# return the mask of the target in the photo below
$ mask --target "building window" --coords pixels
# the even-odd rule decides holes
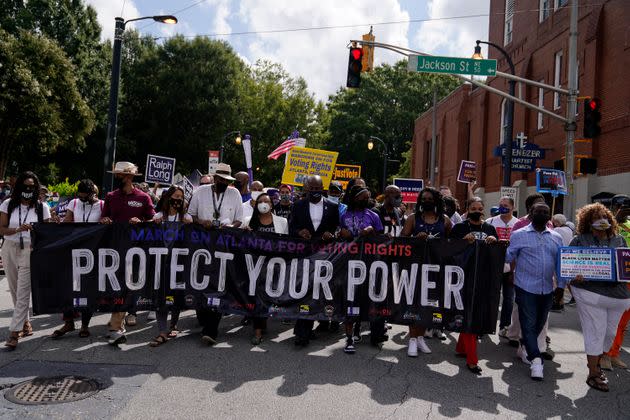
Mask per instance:
[[[556,10],[561,7],[565,6],[568,4],[568,0],[554,0],[554,10]]]
[[[539,0],[539,22],[542,22],[548,18],[550,13],[550,1],[552,0]]]
[[[544,89],[542,88],[538,88],[538,107],[543,108],[544,108]],[[537,114],[537,129],[540,129],[539,130],[544,128],[543,113],[539,112]],[[543,83],[544,83],[544,79],[543,79],[538,82]]]
[[[499,145],[505,144],[504,143],[504,141],[507,130],[507,112],[508,108],[506,99],[503,99],[502,103],[501,104],[501,117],[500,138]]]
[[[561,87],[562,65],[562,61],[563,55],[562,50],[556,53],[555,56],[554,79],[554,86],[559,88]],[[553,107],[555,111],[561,107],[560,101],[560,95],[558,92],[554,92],[554,100]]]
[[[504,38],[504,45],[509,44],[512,40],[513,28],[513,24],[514,6],[515,0],[505,0],[505,15]]]

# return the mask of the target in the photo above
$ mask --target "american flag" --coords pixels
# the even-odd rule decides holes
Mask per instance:
[[[277,160],[281,155],[285,154],[292,148],[296,146],[304,147],[306,143],[305,139],[299,137],[299,132],[296,130],[279,146],[273,151],[268,155],[268,159],[272,159]]]

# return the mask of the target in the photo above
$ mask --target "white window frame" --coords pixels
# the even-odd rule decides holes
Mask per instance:
[[[544,108],[544,89],[540,87],[538,89],[538,107],[543,108]],[[544,128],[544,121],[543,117],[544,117],[543,113],[539,112],[537,114],[537,129],[540,130]],[[541,83],[545,83],[545,79],[541,79],[539,82]]]
[[[499,145],[503,145],[504,143],[505,134],[507,127],[507,118],[506,120],[507,114],[507,99],[504,98],[501,103],[501,111],[500,116],[501,114],[500,123],[500,132]]]
[[[539,22],[542,22],[548,18],[550,14],[551,10],[550,4],[551,0],[539,0]]]
[[[567,5],[568,4],[568,0],[554,0],[554,10],[556,10]]]
[[[563,68],[562,63],[563,55],[563,51],[561,50],[556,52],[554,56],[554,86],[560,89],[561,85],[561,80]],[[557,110],[561,108],[560,95],[558,92],[554,92],[553,107],[554,110]]]
[[[513,18],[514,12],[515,0],[505,0],[505,10],[504,33],[504,45],[507,45],[512,42],[513,34]]]

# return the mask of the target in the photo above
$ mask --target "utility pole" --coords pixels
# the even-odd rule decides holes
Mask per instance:
[[[433,94],[433,102],[432,125],[432,138],[431,143],[429,172],[429,178],[431,186],[435,187],[435,178],[436,160],[437,138],[437,86],[435,84]]]
[[[565,129],[566,133],[566,148],[565,159],[566,165],[565,169],[568,186],[568,193],[564,205],[564,214],[570,220],[575,220],[576,201],[574,183],[574,164],[575,160],[574,143],[576,127],[577,99],[577,49],[578,27],[578,0],[571,0],[569,39],[568,72],[568,83],[567,112]]]

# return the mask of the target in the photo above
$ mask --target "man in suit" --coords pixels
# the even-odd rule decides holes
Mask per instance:
[[[309,240],[316,240],[320,239],[326,241],[334,240],[334,234],[339,225],[339,210],[338,205],[323,196],[324,191],[322,180],[320,176],[313,175],[308,177],[304,185],[304,190],[306,193],[306,198],[295,203],[289,221],[289,231],[290,235],[300,237]],[[294,330],[296,346],[307,346],[309,342],[314,322],[315,321],[299,319],[296,323]]]

